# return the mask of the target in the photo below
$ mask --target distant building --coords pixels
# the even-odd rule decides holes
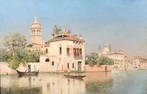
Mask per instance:
[[[124,69],[128,66],[126,66],[129,61],[128,57],[125,53],[124,50],[112,51],[111,50],[111,45],[109,44],[105,45],[104,47],[99,54],[99,56],[104,56],[109,58],[113,60],[114,62],[114,67],[116,68],[118,68],[121,69],[119,68]]]
[[[133,56],[132,59],[132,63],[134,68],[139,68],[147,66],[147,59],[144,58],[140,56]]]

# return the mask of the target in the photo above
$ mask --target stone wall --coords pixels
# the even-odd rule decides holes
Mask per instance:
[[[85,71],[91,72],[94,71],[111,71],[113,69],[113,65],[100,65],[102,66],[93,65],[95,66],[85,65]]]
[[[39,70],[39,72],[49,72],[50,70],[49,64],[47,63],[30,63],[28,64],[32,66],[31,67],[32,71],[37,70]],[[16,70],[11,69],[8,64],[9,63],[4,62],[0,62],[0,74],[16,74]],[[27,70],[27,66],[20,65],[17,69],[18,70],[22,71],[26,71]]]
[[[32,72],[34,70],[39,70],[39,72],[53,72],[52,68],[51,68],[49,63],[48,62],[46,63],[29,63],[29,65],[31,65]],[[105,71],[107,68],[107,71],[111,71],[113,68],[113,66],[109,65],[94,66],[85,65],[85,71],[89,72],[100,71]],[[8,66],[8,63],[4,62],[0,62],[0,74],[16,74],[16,71],[12,69]],[[27,70],[27,66],[20,65],[18,69],[17,67],[17,70],[23,71]]]

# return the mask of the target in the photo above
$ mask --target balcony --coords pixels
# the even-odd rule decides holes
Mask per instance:
[[[83,57],[81,56],[74,56],[74,59],[79,60],[83,59]]]

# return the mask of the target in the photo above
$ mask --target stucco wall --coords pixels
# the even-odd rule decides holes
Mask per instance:
[[[90,71],[88,72],[97,71],[105,71],[107,66],[107,71],[111,71],[113,68],[113,66],[111,65],[103,65],[99,66],[95,65],[96,66],[85,65],[85,71]]]
[[[66,71],[77,71],[78,69],[78,62],[81,62],[81,70],[84,71],[85,59],[85,43],[80,43],[82,44],[76,43],[78,44],[74,43],[72,42],[74,41],[65,40],[61,40],[63,41],[50,42],[50,46],[45,48],[44,49],[44,50],[48,50],[46,54],[45,55],[40,57],[40,61],[41,63],[45,63],[45,59],[47,58],[51,61],[47,63],[52,63],[50,62],[54,61],[55,65],[53,68],[51,64],[49,67],[50,67],[50,71],[51,70],[57,71],[55,70],[63,71],[61,70]],[[81,48],[82,50],[82,57],[80,58],[76,58],[74,57],[73,48]],[[62,49],[62,54],[58,53],[61,51],[59,51],[59,47],[63,48]],[[67,55],[67,48],[71,49],[70,50],[69,55]],[[67,68],[67,66],[69,63],[69,68]],[[72,66],[74,63],[74,68],[72,68]]]

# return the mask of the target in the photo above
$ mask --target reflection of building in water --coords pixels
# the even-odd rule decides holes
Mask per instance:
[[[33,88],[25,87],[15,87],[8,89],[3,87],[1,88],[0,86],[0,94],[41,94],[42,92],[41,93],[41,88],[39,87],[31,87]]]
[[[112,80],[112,76],[111,72],[87,72],[86,75],[85,81],[88,82],[94,82],[101,81]]]
[[[2,76],[2,81],[1,86],[6,88],[21,87],[32,88],[36,87],[40,87],[42,92],[41,94],[87,94],[86,92],[94,92],[95,89],[98,92],[95,94],[102,94],[99,92],[105,91],[103,90],[107,91],[108,88],[111,88],[112,80],[111,72],[88,72],[90,73],[86,73],[86,78],[84,80],[72,79],[67,78],[60,74],[49,74],[47,73],[41,74],[40,73],[38,77],[34,76],[30,77],[22,77],[18,78],[17,76],[13,75],[6,76]],[[88,93],[90,94],[92,93]]]
[[[86,82],[85,88],[86,86],[86,92],[89,94],[109,94],[110,93],[110,89],[112,86],[113,82],[111,72],[91,72],[86,74],[87,76],[85,80]]]
[[[50,74],[51,75],[45,74],[41,74],[37,77],[33,77],[33,75],[30,79],[30,77],[23,77],[19,78],[15,76],[12,76],[7,78],[6,76],[1,78],[3,79],[1,80],[6,81],[1,83],[2,87],[12,88],[13,87],[31,87],[29,88],[37,87],[41,87],[42,89],[42,94],[85,94],[85,82],[81,80],[74,79],[70,79],[66,78],[62,75]]]

